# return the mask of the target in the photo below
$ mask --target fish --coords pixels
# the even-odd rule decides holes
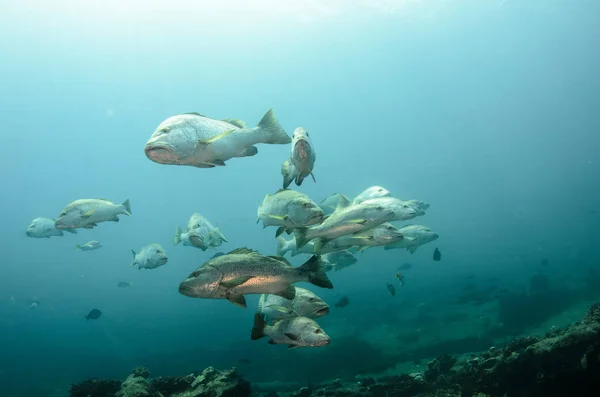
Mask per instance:
[[[99,309],[93,309],[84,317],[88,322],[90,319],[95,320],[101,317],[102,313]]]
[[[352,200],[352,204],[359,204],[367,200],[386,197],[391,197],[391,192],[386,189],[380,186],[371,186],[360,193]]]
[[[308,254],[312,254],[314,251],[314,242],[309,242],[304,246],[299,249],[296,248],[295,236],[294,238],[293,234],[291,240],[286,240],[282,235],[276,237],[277,243],[277,255],[283,256],[290,251],[291,256],[293,257],[303,253]]]
[[[182,232],[181,228],[178,225],[173,240],[174,246],[182,242],[184,246],[192,246],[206,251],[209,248],[219,247],[224,242],[228,242],[227,238],[219,228],[214,226],[204,217],[198,213],[194,213],[189,219],[186,232]]]
[[[332,214],[334,212],[338,205],[340,198],[345,197],[345,196],[339,193],[335,193],[327,197],[319,203],[319,207],[323,210],[324,216],[328,216]]]
[[[341,298],[335,304],[334,306],[337,308],[341,308],[347,306],[349,303],[350,302],[348,297],[345,296]]]
[[[245,122],[235,119],[217,120],[194,112],[172,116],[161,122],[145,145],[144,152],[151,161],[161,164],[172,165],[191,166],[201,168],[213,168],[219,166],[225,166],[225,162],[230,159],[254,156],[259,152],[255,144],[289,144],[291,140],[278,121],[272,108],[264,116],[255,128],[248,128]]]
[[[217,257],[225,255],[226,254],[222,252],[218,252],[214,254],[211,258],[212,259],[217,258]]]
[[[78,243],[76,246],[76,250],[85,251],[90,251],[98,249],[102,247],[102,246],[98,241],[94,240],[92,240],[80,245]]]
[[[321,255],[322,260],[326,263],[325,267],[325,271],[328,272],[332,270],[337,271],[342,270],[354,264],[358,261],[351,252],[347,250],[341,250],[343,251],[338,251]]]
[[[383,250],[402,248],[406,248],[411,254],[415,252],[419,246],[429,243],[438,239],[439,235],[426,226],[418,225],[412,225],[407,225],[399,229],[402,234],[403,234],[404,238],[396,243],[385,245]]]
[[[321,223],[323,219],[323,213],[320,207],[305,194],[289,189],[280,189],[274,195],[267,194],[257,210],[257,223],[262,220],[263,228],[270,226],[277,226],[276,237],[282,234],[284,231],[289,235],[295,228],[305,227]]]
[[[44,217],[36,217],[30,224],[27,229],[25,233],[28,237],[35,238],[49,238],[55,236],[63,236],[63,230],[70,233],[77,234],[77,230],[73,229],[66,229],[60,230],[55,227],[55,221],[52,219]]]
[[[266,336],[270,337],[269,344],[287,344],[288,348],[325,346],[330,344],[330,338],[325,332],[314,320],[304,317],[294,317],[281,320],[271,326],[267,325],[263,317],[259,313],[255,313],[254,324],[251,333],[251,339],[256,340]]]
[[[395,213],[391,210],[379,204],[369,204],[363,203],[351,205],[346,197],[342,197],[335,212],[326,219],[319,225],[309,228],[298,228],[293,230],[297,248],[301,248],[310,240],[316,239],[314,247],[314,252],[320,252],[322,246],[327,242],[346,235],[355,234],[362,232],[389,221],[395,217]]]
[[[424,215],[426,210],[430,207],[430,204],[426,202],[419,200],[412,199],[410,200],[406,200],[405,202],[416,210],[418,210],[418,215]]]
[[[433,254],[433,260],[436,261],[440,261],[441,259],[441,253],[437,247],[436,247]]]
[[[404,275],[400,272],[398,272],[395,276],[396,279],[398,279],[402,287],[404,284],[404,279],[405,281]]]
[[[132,216],[131,211],[130,203],[128,199],[121,204],[117,204],[105,199],[79,199],[67,205],[61,212],[56,220],[55,225],[57,229],[75,229],[80,228],[91,229],[99,223],[108,221],[119,222],[118,215]]]
[[[234,304],[244,308],[247,307],[244,295],[249,294],[273,294],[281,296],[287,299],[294,299],[296,290],[292,284],[301,281],[309,282],[319,287],[331,289],[333,285],[323,270],[323,265],[319,256],[313,256],[300,267],[293,267],[285,258],[277,256],[264,256],[248,248],[242,247],[234,250],[226,254],[207,261],[180,283],[179,290],[181,294],[189,297],[215,299],[226,299]]]
[[[365,205],[370,204],[383,206],[383,207],[394,212],[394,215],[390,221],[404,221],[412,219],[416,217],[419,213],[413,206],[409,204],[402,200],[392,197],[381,197],[365,200],[360,204]]]
[[[38,308],[40,304],[39,300],[38,299],[34,297],[30,302],[30,306],[29,307],[34,310]]]
[[[316,155],[310,139],[309,134],[303,127],[297,127],[292,136],[291,154],[290,159],[285,161],[281,169],[281,173],[283,177],[283,188],[287,189],[291,182],[295,181],[296,185],[300,187],[305,177],[310,175],[316,184],[316,181],[313,172]]]
[[[263,315],[267,322],[277,321],[286,318],[301,316],[309,318],[317,318],[325,316],[329,313],[329,305],[314,293],[304,288],[295,287],[295,299],[289,300],[277,295],[267,294],[262,294],[259,299],[257,312]]]
[[[131,286],[131,282],[127,281],[122,281],[117,284],[117,286],[120,288],[130,288]]]
[[[387,285],[388,293],[393,296],[395,296],[396,293],[394,285],[387,283]]]
[[[412,264],[408,263],[403,263],[402,265],[397,268],[400,270],[408,270],[412,268]]]
[[[168,257],[165,250],[160,244],[156,243],[151,243],[146,245],[137,253],[132,249],[133,260],[130,266],[138,265],[138,270],[145,269],[154,269],[164,265],[168,262]]]
[[[358,247],[357,251],[360,252],[370,247],[383,246],[387,244],[391,244],[399,241],[403,239],[403,236],[399,229],[387,222],[375,227],[359,233],[343,236],[333,240],[329,241],[322,246],[319,251],[313,252],[316,254],[324,254],[330,252],[334,252],[347,249],[354,246]]]

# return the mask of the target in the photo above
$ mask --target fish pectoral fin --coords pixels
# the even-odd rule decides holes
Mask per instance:
[[[221,282],[221,285],[227,288],[233,288],[243,284],[249,280],[255,277],[256,276],[241,276],[243,277],[238,277],[227,281]]]
[[[94,223],[92,224],[90,224],[83,226],[83,228],[88,229],[92,229],[96,226],[98,225]]]
[[[269,308],[270,308],[279,312],[287,314],[292,314],[293,312],[294,311],[290,309],[282,306],[280,305],[269,305],[264,307]]]
[[[358,248],[356,252],[362,252],[367,249],[371,247],[369,246],[362,246]]]
[[[198,163],[193,165],[193,166],[199,168],[214,168],[215,166],[215,165],[207,163]]]
[[[89,218],[93,215],[94,211],[95,210],[90,210],[81,215],[82,218],[87,219],[85,218]]]
[[[289,344],[288,346],[288,350],[289,349],[299,348],[301,346]]]
[[[297,335],[290,333],[284,333],[285,336],[289,339],[294,341],[298,341],[298,339],[299,339]]]
[[[414,246],[416,247],[410,247],[406,249],[412,254],[414,254],[416,251],[418,247]]]
[[[207,139],[198,141],[197,144],[202,146],[206,146],[223,138],[235,131],[235,129],[231,129]]]
[[[279,227],[276,231],[275,237],[277,238],[278,237],[285,231],[287,230],[282,226],[283,227]]]
[[[311,169],[309,172],[314,182],[316,183],[316,180],[314,175]]]
[[[283,216],[279,215],[266,215],[270,218],[278,220],[287,220],[287,215]]]
[[[273,345],[277,343],[272,339],[269,339],[268,341],[268,345],[269,344]]]
[[[294,299],[296,295],[296,291],[294,286],[290,284],[280,291],[279,291],[273,294],[277,295],[282,297],[288,300],[292,300]]]
[[[256,155],[258,153],[258,149],[254,146],[250,146],[239,153],[236,157],[248,157]]]
[[[368,220],[366,219],[355,219],[353,220],[349,220],[348,223],[359,224],[366,224]]]
[[[243,308],[247,308],[247,306],[245,298],[243,295],[233,295],[233,294],[227,296],[227,299],[234,304]]]

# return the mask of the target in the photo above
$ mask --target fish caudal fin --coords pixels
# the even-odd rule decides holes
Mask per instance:
[[[306,276],[308,282],[320,287],[325,288],[332,289],[333,285],[326,273],[324,264],[320,256],[314,254],[310,259],[298,268],[298,270],[301,274]]]
[[[136,253],[132,248],[131,250],[133,257],[132,263],[130,264],[131,268],[133,266],[135,266],[135,261]]]
[[[173,238],[173,245],[176,245],[180,243],[181,241],[181,234],[182,232],[180,227],[178,226],[176,229],[175,234]]]
[[[273,109],[270,109],[263,117],[258,124],[257,128],[259,128],[263,134],[264,138],[264,143],[271,144],[287,144],[291,143],[291,139],[283,129],[275,116]]]
[[[81,250],[81,247],[78,243],[76,246],[76,250]]]
[[[290,250],[289,248],[288,241],[281,236],[277,236],[277,255],[282,257]]]
[[[254,322],[254,324],[251,333],[251,340],[256,340],[261,338],[265,336],[265,332],[266,323],[263,316],[259,313],[255,313]]]
[[[306,232],[308,229],[306,227],[294,229],[293,233],[295,238],[296,245],[296,249],[299,249],[303,247],[309,240],[306,236]]]
[[[125,213],[127,216],[131,216],[132,215],[131,211],[130,202],[128,198],[125,202],[122,203],[123,208],[124,206]]]

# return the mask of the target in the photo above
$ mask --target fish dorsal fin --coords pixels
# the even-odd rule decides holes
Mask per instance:
[[[258,254],[258,252],[253,250],[246,247],[242,247],[233,250],[226,254]]]
[[[293,267],[292,266],[292,265],[286,258],[279,256],[268,256],[268,258],[270,258],[279,262],[287,266]]]
[[[187,112],[182,114],[189,115],[194,115],[204,117],[208,117],[197,112]]]
[[[334,212],[337,212],[342,210],[350,206],[350,202],[348,198],[342,194],[339,194],[339,197],[338,204]]]
[[[291,189],[282,188],[278,190],[274,193],[276,194],[286,191],[290,190]]]
[[[221,120],[239,128],[246,128],[247,126],[245,122],[241,120],[237,119],[229,118],[227,119],[223,119]]]

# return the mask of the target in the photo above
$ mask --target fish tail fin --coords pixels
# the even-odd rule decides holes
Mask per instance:
[[[132,248],[131,250],[133,257],[132,263],[130,264],[131,268],[133,266],[135,266],[135,261],[136,253]]]
[[[176,245],[180,243],[181,241],[181,234],[182,232],[180,227],[178,226],[177,226],[174,237],[173,238],[173,244]]]
[[[129,199],[126,199],[122,204],[123,208],[124,206],[125,213],[126,215],[131,216],[132,214],[131,210],[130,203]]]
[[[225,236],[221,230],[217,227],[215,230],[216,233],[219,238],[224,242],[228,242],[227,238]]]
[[[333,285],[329,278],[324,270],[324,264],[320,256],[314,254],[310,259],[298,268],[300,273],[307,276],[307,281],[317,286],[324,288],[332,289]]]
[[[291,138],[287,134],[279,123],[272,108],[263,116],[257,127],[262,131],[265,141],[264,143],[271,144],[287,144],[291,143]]]
[[[81,250],[81,247],[78,243],[76,246],[76,250]]]
[[[293,233],[295,238],[296,245],[296,249],[299,249],[303,247],[309,240],[306,236],[306,232],[308,229],[306,227],[294,229]]]
[[[254,320],[254,324],[251,333],[251,338],[252,340],[256,340],[261,338],[265,336],[265,332],[266,323],[264,317],[259,313],[255,313]]]
[[[283,257],[290,249],[289,250],[288,240],[287,240],[280,235],[280,236],[277,237],[277,253],[278,255]]]
[[[281,170],[281,174],[283,177],[283,188],[287,190],[288,187],[295,178],[296,174],[296,169],[294,165],[288,160],[286,160],[282,165]]]

